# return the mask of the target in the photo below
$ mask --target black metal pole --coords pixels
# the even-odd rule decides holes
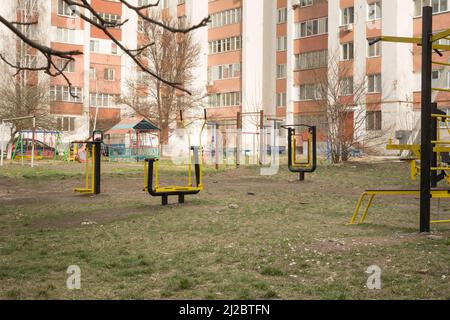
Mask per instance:
[[[95,166],[94,171],[94,181],[95,179],[94,188],[94,194],[96,194],[97,195],[101,193],[101,146],[102,142],[101,141],[98,141],[94,142],[95,153],[94,166]]]
[[[431,140],[436,142],[437,138],[437,130],[439,130],[439,126],[436,118],[432,118],[431,125]],[[431,170],[431,188],[435,188],[437,187],[438,179],[438,172],[435,170]],[[437,153],[436,153],[432,151],[431,154],[431,167],[437,168],[438,164]],[[431,113],[433,114],[437,114],[438,110],[437,103],[433,103],[431,106]],[[433,148],[434,146],[435,145],[430,146]]]
[[[430,232],[430,216],[431,194],[431,189],[430,185],[431,181],[430,175],[432,146],[431,145],[431,106],[432,86],[431,82],[432,70],[432,46],[431,39],[433,22],[432,19],[432,8],[428,6],[423,8],[422,23],[422,86],[421,99],[422,103],[421,110],[421,153],[420,204],[420,233]]]

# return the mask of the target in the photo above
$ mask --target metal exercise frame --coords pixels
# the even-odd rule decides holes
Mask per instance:
[[[299,180],[304,182],[306,173],[312,173],[316,171],[317,165],[317,130],[315,126],[303,125],[302,123],[297,125],[284,125],[280,127],[288,130],[288,166],[290,171],[294,173],[299,173]],[[296,134],[296,128],[305,126],[308,130],[308,160],[305,162],[297,161],[296,156],[296,149],[297,145]]]
[[[92,141],[74,141],[73,144],[86,144],[86,149],[85,151],[86,155],[85,184],[85,188],[78,188],[74,189],[74,192],[85,194],[93,194],[97,195],[101,193],[101,146],[103,142],[103,131],[97,130],[93,132]],[[90,152],[93,154],[89,157]]]
[[[144,191],[148,192],[151,196],[157,197],[161,197],[161,202],[163,206],[168,205],[168,196],[178,196],[178,203],[185,203],[185,195],[194,195],[199,193],[203,190],[202,177],[202,135],[206,122],[207,117],[205,108],[204,113],[204,121],[200,131],[199,146],[189,146],[188,180],[188,184],[185,186],[177,186],[159,187],[159,159],[155,158],[147,158],[144,162]],[[192,159],[194,163],[195,177],[195,184],[193,184],[192,177]],[[184,128],[184,124],[182,111],[180,111],[180,119]]]
[[[437,124],[437,117],[444,117],[432,102],[432,91],[450,92],[450,89],[436,88],[432,87],[432,64],[450,66],[449,63],[433,61],[433,51],[442,57],[440,50],[450,50],[450,45],[441,44],[437,42],[443,39],[450,40],[450,29],[433,34],[433,14],[431,5],[423,7],[422,22],[422,38],[417,38],[382,36],[370,42],[370,46],[380,41],[399,43],[406,43],[415,44],[421,46],[422,52],[421,121],[420,169],[416,167],[412,171],[412,176],[420,174],[420,190],[367,190],[361,196],[356,209],[352,217],[351,224],[355,223],[356,217],[362,202],[366,196],[370,196],[369,202],[361,220],[363,223],[375,195],[420,195],[420,224],[419,228],[421,233],[430,232],[431,218],[431,198],[450,198],[449,190],[436,189],[437,182],[444,178],[442,173],[438,175],[438,161],[439,154],[450,147],[442,147],[443,141],[437,140],[439,128]],[[410,149],[417,157],[419,148],[418,146],[409,146]],[[442,223],[450,221],[432,221]],[[412,167],[416,165],[414,160]],[[391,150],[396,147],[390,146]]]

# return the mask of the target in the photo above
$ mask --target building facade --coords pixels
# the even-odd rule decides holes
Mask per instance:
[[[237,112],[253,115],[263,110],[265,121],[270,125],[269,119],[278,118],[285,124],[298,123],[325,125],[326,119],[323,104],[317,103],[317,74],[330,74],[330,61],[347,70],[345,100],[352,101],[356,87],[364,86],[366,91],[355,102],[355,114],[347,125],[361,136],[379,135],[382,139],[400,137],[415,140],[420,116],[420,49],[409,44],[379,43],[369,46],[370,40],[381,35],[412,37],[421,34],[421,5],[432,5],[435,14],[434,31],[450,28],[450,0],[248,0],[163,0],[158,10],[177,18],[180,23],[196,23],[208,15],[212,18],[209,27],[195,30],[195,38],[202,47],[193,87],[202,89],[207,97],[204,102],[209,119],[221,124],[224,128],[237,126]],[[115,103],[115,98],[127,92],[126,82],[137,75],[136,66],[98,29],[82,21],[60,0],[40,1],[39,20],[42,30],[48,29],[47,44],[57,49],[76,49],[84,52],[68,69],[67,75],[80,95],[78,99],[70,96],[66,82],[60,77],[51,80],[51,111],[58,119],[59,127],[70,136],[82,136],[94,128],[108,129],[130,110]],[[91,5],[110,21],[129,21],[120,28],[111,31],[129,48],[137,47],[139,23],[135,14],[117,0],[91,0]],[[433,82],[440,87],[450,88],[450,72],[445,66],[434,66]],[[450,109],[450,94],[442,92],[435,97],[442,109]],[[255,132],[258,128],[251,116],[241,124],[244,130]],[[154,2],[147,0],[129,0],[132,5],[144,5]],[[436,60],[448,63],[450,52],[444,52]]]

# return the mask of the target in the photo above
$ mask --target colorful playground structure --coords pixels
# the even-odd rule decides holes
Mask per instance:
[[[50,159],[57,160],[59,156],[63,156],[64,151],[64,147],[62,143],[62,133],[58,131],[40,130],[26,130],[16,133],[18,135],[13,144],[12,159],[17,160],[22,159],[30,159],[33,151],[35,160]],[[34,143],[34,149],[32,148]]]
[[[109,161],[142,161],[147,158],[158,158],[160,155],[160,129],[155,125],[149,121],[143,118],[128,118],[123,120],[105,133],[105,139]]]
[[[450,66],[449,63],[433,62],[433,53],[442,55],[439,50],[450,50],[450,45],[440,44],[441,39],[450,39],[450,28],[433,35],[433,14],[432,7],[426,6],[423,10],[422,38],[410,38],[383,36],[370,42],[372,45],[380,41],[399,43],[408,43],[415,44],[421,47],[422,55],[421,132],[421,145],[393,145],[391,140],[387,146],[388,150],[407,150],[412,152],[412,157],[406,160],[410,163],[411,171],[410,175],[414,181],[420,175],[420,189],[369,189],[364,191],[358,201],[349,224],[355,224],[358,215],[364,200],[369,198],[359,223],[363,223],[374,200],[375,196],[390,195],[420,195],[420,224],[419,228],[421,233],[430,232],[430,223],[450,223],[450,220],[431,220],[431,199],[450,199],[450,188],[437,188],[437,183],[445,179],[448,184],[450,180],[450,141],[441,140],[441,125],[442,123],[450,134],[449,126],[450,116],[437,108],[437,104],[432,103],[432,91],[450,92],[450,89],[432,87],[432,65],[437,64]]]

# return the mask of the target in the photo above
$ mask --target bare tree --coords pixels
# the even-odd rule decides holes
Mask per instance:
[[[36,129],[54,129],[56,126],[56,119],[50,113],[49,81],[44,79],[39,79],[37,74],[31,75],[26,81],[21,77],[14,76],[3,71],[3,76],[0,82],[0,113],[0,119],[9,119],[34,115],[36,118]],[[32,124],[32,120],[23,120],[12,123],[12,130],[9,143],[12,143],[17,132],[24,130],[29,130],[33,129]]]
[[[201,48],[191,33],[187,34],[178,34],[175,38],[171,32],[157,24],[143,23],[142,36],[145,42],[153,41],[153,45],[142,51],[142,55],[146,59],[145,63],[149,65],[154,71],[157,77],[152,77],[140,72],[136,80],[132,80],[128,84],[129,93],[121,97],[119,102],[128,106],[137,114],[157,124],[161,131],[161,142],[164,144],[168,143],[171,129],[179,118],[179,111],[183,111],[200,106],[205,97],[200,89],[193,88],[193,83],[195,79],[195,71],[197,67]],[[160,18],[163,24],[171,29],[175,29],[178,22],[170,17],[164,16]],[[190,96],[176,86],[168,85],[167,82],[180,84],[184,88],[189,88]],[[154,13],[153,20],[159,19],[158,14]]]
[[[348,160],[352,148],[366,144],[369,140],[373,141],[381,137],[384,133],[379,130],[368,133],[366,126],[369,114],[366,101],[367,87],[365,76],[353,75],[353,65],[347,61],[340,61],[338,54],[331,54],[328,58],[326,69],[320,69],[314,73],[315,83],[310,89],[314,92],[315,98],[320,109],[323,113],[330,154],[332,163],[337,163]]]
[[[69,86],[71,95],[76,96],[73,92],[71,83],[65,72],[70,62],[75,60],[75,56],[84,54],[78,50],[56,50],[33,39],[23,31],[22,27],[38,24],[39,15],[30,16],[26,21],[10,21],[0,14],[0,22],[22,42],[29,47],[34,49],[44,58],[45,62],[35,66],[26,66],[16,61],[13,61],[4,54],[0,54],[1,59],[18,73],[25,71],[42,71],[52,77],[62,76]],[[142,57],[142,53],[153,45],[152,40],[138,48],[128,48],[117,39],[111,31],[114,28],[121,27],[129,21],[113,21],[107,20],[98,13],[93,7],[88,0],[62,0],[78,16],[87,23],[99,29],[114,43],[144,72],[150,76],[156,78],[167,86],[174,87],[183,92],[190,93],[177,79],[169,80],[159,76],[150,66],[146,65]],[[118,0],[141,19],[151,25],[159,26],[170,34],[187,34],[196,29],[207,25],[209,21],[209,17],[205,18],[197,24],[187,28],[178,28],[166,25],[165,23],[151,17],[149,11],[153,8],[159,6],[160,0],[154,2],[147,5],[139,6],[134,6],[126,0]],[[63,59],[67,62],[61,66],[56,63],[56,58]]]
[[[7,119],[31,116],[36,116],[36,129],[54,129],[56,125],[56,119],[50,115],[50,102],[49,79],[43,72],[38,70],[37,65],[44,59],[39,59],[34,50],[28,46],[25,42],[3,36],[1,39],[5,48],[13,48],[16,50],[9,50],[15,65],[21,68],[21,72],[14,72],[9,65],[4,64],[0,65],[0,97],[0,119]],[[17,21],[14,23],[27,38],[34,39],[43,37],[36,28],[35,14],[38,10],[37,1],[30,1],[18,0],[18,7],[21,13],[17,15]],[[12,122],[12,129],[9,143],[14,141],[15,135],[20,131],[33,129],[31,118],[30,120],[23,120]]]

